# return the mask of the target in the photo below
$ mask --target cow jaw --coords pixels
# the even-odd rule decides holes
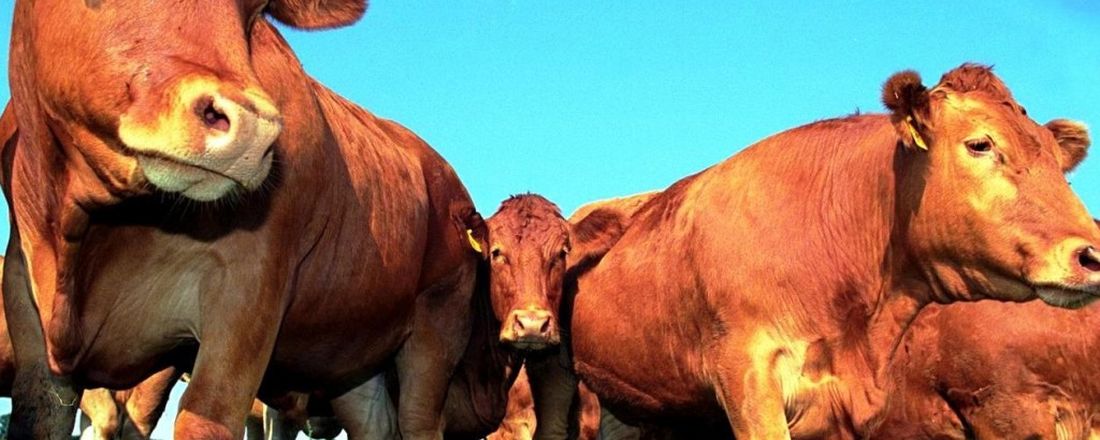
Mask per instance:
[[[1075,309],[1083,307],[1090,304],[1100,297],[1100,292],[1093,293],[1058,287],[1041,287],[1036,289],[1037,296],[1046,304],[1057,307],[1071,309]]]
[[[168,109],[148,117],[149,111],[138,103],[120,118],[119,137],[123,144],[137,155],[139,164],[149,182],[163,191],[179,193],[196,201],[210,201],[223,197],[238,186],[253,191],[265,180],[271,168],[273,156],[271,146],[282,129],[280,113],[262,91],[254,90],[221,92],[230,87],[204,77],[189,77],[180,81],[168,93]]]

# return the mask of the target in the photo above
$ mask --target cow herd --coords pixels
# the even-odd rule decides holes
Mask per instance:
[[[176,439],[234,439],[246,434],[288,439],[301,431],[323,439],[344,431],[352,439],[882,438],[886,439],[1017,438],[1084,439],[1100,437],[1100,385],[1093,301],[1100,296],[1100,229],[1064,177],[1084,159],[1090,140],[1084,124],[1069,120],[1035,123],[989,67],[965,63],[928,86],[911,70],[888,77],[880,93],[887,112],[822,120],[774,135],[664,190],[587,204],[567,219],[551,201],[531,193],[511,197],[487,220],[479,214],[458,175],[436,151],[400,124],[377,117],[309,78],[271,20],[306,30],[351,25],[366,11],[366,0],[248,0],[180,1],[154,7],[145,0],[17,0],[15,5],[9,73],[12,98],[0,119],[3,191],[11,209],[11,233],[3,267],[4,332],[0,336],[0,391],[12,396],[11,438],[68,438],[79,405],[95,438],[148,438],[180,376],[188,380],[173,427]]]

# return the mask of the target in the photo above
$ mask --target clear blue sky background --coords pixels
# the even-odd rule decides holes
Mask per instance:
[[[815,120],[859,111],[881,112],[879,87],[896,70],[918,69],[930,86],[946,71],[965,61],[990,62],[1037,121],[1070,116],[1100,129],[1100,3],[1087,1],[800,2],[672,1],[604,2],[575,1],[479,0],[463,2],[374,0],[365,18],[351,28],[313,33],[285,32],[308,72],[330,87],[377,114],[404,123],[438,149],[457,170],[483,212],[490,214],[507,195],[532,190],[555,200],[566,213],[591,200],[665,187],[675,180],[721,160],[769,134]],[[1100,158],[1090,158],[1070,179],[1094,215],[1100,214]],[[0,53],[7,59],[12,3],[6,0],[0,6]],[[0,100],[7,101],[8,89],[2,87]],[[8,235],[5,221],[0,236]]]

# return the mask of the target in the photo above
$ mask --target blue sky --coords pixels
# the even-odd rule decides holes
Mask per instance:
[[[507,195],[531,190],[546,195],[567,213],[587,201],[659,188],[721,160],[769,134],[822,118],[881,110],[879,87],[895,71],[911,68],[921,72],[929,86],[944,72],[967,60],[992,64],[1037,121],[1069,116],[1100,129],[1100,3],[1085,1],[802,2],[660,1],[619,2],[492,0],[459,2],[374,0],[365,18],[349,29],[319,32],[285,32],[308,72],[330,87],[377,114],[403,123],[438,149],[456,169],[482,211],[489,215]],[[1100,158],[1092,157],[1070,179],[1094,216],[1100,213]],[[6,61],[12,5],[5,0],[0,8],[0,52]],[[0,225],[0,237],[6,237],[7,223]],[[7,101],[8,89],[2,87],[0,100]]]

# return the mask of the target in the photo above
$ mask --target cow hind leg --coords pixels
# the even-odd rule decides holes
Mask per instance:
[[[107,440],[114,439],[119,431],[119,412],[117,404],[110,390],[99,388],[86,391],[81,400],[80,408],[83,413],[81,440]]]
[[[384,373],[380,373],[361,385],[340,396],[332,401],[333,410],[342,427],[346,430],[350,439],[375,440],[393,440],[398,438],[397,431],[397,417],[392,400],[388,392]]]
[[[437,440],[443,438],[444,420],[442,415],[449,382],[469,340],[471,329],[471,301],[475,279],[474,267],[468,267],[457,271],[447,279],[421,292],[417,298],[416,311],[412,332],[400,350],[396,358],[399,386],[398,423],[401,436],[404,440]]]
[[[178,381],[182,373],[179,369],[170,367],[154,374],[134,388],[126,400],[121,430],[123,440],[144,440],[150,438],[154,429],[165,409],[172,389]]]
[[[578,385],[579,411],[578,415],[579,433],[579,440],[596,440],[599,438],[600,428],[601,408],[597,396],[584,385],[581,381]]]
[[[298,437],[299,430],[299,426],[279,411],[265,405],[263,409],[263,430],[265,434],[263,438],[267,440],[292,440]]]

